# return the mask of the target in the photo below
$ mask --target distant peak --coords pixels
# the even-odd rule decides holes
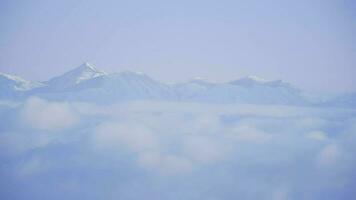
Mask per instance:
[[[98,75],[102,75],[106,74],[105,72],[100,70],[97,68],[92,64],[88,62],[86,62],[84,63],[78,67],[66,73],[76,72],[77,73],[89,73]]]
[[[94,65],[88,62],[84,62],[83,64],[78,67],[79,69],[86,70],[90,70],[94,72],[103,72],[99,70],[94,66]]]
[[[13,85],[14,83],[14,89],[17,90],[23,91],[31,89],[42,86],[43,85],[39,83],[26,80],[18,76],[14,75],[7,74],[5,73],[1,73],[0,71],[0,80],[3,79],[7,80],[6,82],[10,81]]]
[[[282,86],[286,87],[286,86],[290,87],[291,86],[287,83],[281,80],[270,80],[262,78],[256,76],[252,76],[250,75],[230,82],[231,84],[245,86],[263,85],[270,86]]]
[[[101,76],[106,75],[106,73],[100,70],[99,70],[93,65],[87,62],[86,62],[81,65],[80,66],[61,75],[53,78],[49,81],[50,84],[62,87],[66,87],[66,86],[80,83],[87,80]]]
[[[27,82],[27,81],[20,77],[15,75],[5,74],[7,73],[1,73],[0,71],[0,76],[5,77],[7,79],[8,79],[19,82]]]
[[[250,80],[258,82],[263,82],[263,83],[267,82],[271,82],[271,80],[269,80],[256,76],[252,75],[248,75],[250,76],[247,76],[243,78],[239,79],[242,80]]]
[[[92,65],[88,62],[84,62],[83,65],[87,66],[91,66]]]

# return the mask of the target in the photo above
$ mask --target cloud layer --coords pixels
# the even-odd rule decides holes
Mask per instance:
[[[184,103],[144,102],[125,103],[108,106],[69,102],[51,102],[36,98],[32,98],[23,103],[17,104],[0,104],[0,177],[0,199],[180,199],[326,199],[351,199],[356,195],[352,189],[356,185],[355,178],[356,111],[347,109],[276,106],[226,105]]]

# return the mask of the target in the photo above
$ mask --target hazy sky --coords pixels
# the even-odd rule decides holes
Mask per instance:
[[[290,82],[301,88],[309,90],[339,92],[356,91],[356,3],[352,0],[309,0],[287,1],[283,0],[265,1],[250,0],[246,1],[228,0],[211,1],[207,0],[182,0],[176,1],[158,0],[78,1],[65,0],[57,1],[36,0],[30,1],[0,0],[0,71],[19,75],[30,80],[43,80],[71,69],[87,61],[108,72],[117,72],[125,69],[142,71],[156,79],[164,81],[183,81],[196,76],[202,76],[214,81],[225,81],[248,75],[255,75],[271,79],[282,79]]]

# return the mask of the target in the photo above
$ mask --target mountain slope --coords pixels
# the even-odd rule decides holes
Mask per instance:
[[[38,83],[27,81],[19,77],[5,74],[0,74],[0,99],[13,99],[26,98],[30,96],[38,96],[44,98],[53,100],[84,101],[99,103],[113,103],[123,101],[144,100],[180,101],[189,102],[222,103],[272,104],[293,105],[326,105],[326,102],[311,102],[302,92],[286,82],[279,80],[266,80],[254,76],[250,76],[224,83],[213,83],[201,78],[196,78],[187,82],[176,84],[167,84],[157,81],[142,73],[126,71],[119,73],[108,74],[87,63],[85,63],[80,66],[70,71],[42,83]],[[355,94],[347,96],[340,96],[329,101],[327,105],[354,105]]]
[[[267,80],[253,76],[249,76],[233,81],[227,83],[235,86],[239,88],[240,100],[244,102],[247,102],[261,104],[265,103],[270,104],[292,104],[296,105],[308,103],[306,99],[303,95],[301,91],[290,84],[285,82],[281,80]]]
[[[186,101],[210,102],[221,103],[243,103],[266,104],[288,104],[299,105],[307,103],[301,92],[289,84],[279,80],[270,81],[255,77],[246,77],[225,83],[211,83],[205,80],[198,79],[182,84],[178,84],[174,87],[180,98]]]
[[[85,62],[84,64],[72,70],[45,82],[46,86],[30,92],[28,95],[34,95],[55,100],[67,100],[86,101],[101,102],[103,103],[132,100],[155,99],[167,100],[171,98],[171,90],[167,85],[154,80],[142,73],[126,71],[119,73],[108,74],[97,69],[93,66]]]
[[[20,98],[23,94],[25,92],[41,86],[42,86],[42,84],[25,80],[20,77],[3,73],[0,73],[0,98],[8,99],[9,98]]]
[[[53,78],[48,81],[45,82],[49,90],[55,91],[62,91],[69,90],[79,84],[88,80],[102,76],[106,76],[106,73],[97,69],[92,65],[88,63],[84,63],[78,67],[68,72],[64,73],[64,74]]]
[[[332,98],[329,99],[319,104],[325,106],[342,107],[352,107],[356,108],[356,93],[346,93],[348,94],[337,95],[336,97]]]
[[[78,84],[65,94],[67,99],[73,99],[87,101],[104,102],[110,102],[123,101],[134,100],[155,99],[166,100],[170,98],[170,88],[166,85],[162,83],[158,82],[143,74],[134,72],[125,71],[125,72],[110,74],[103,76],[99,76],[82,82]]]

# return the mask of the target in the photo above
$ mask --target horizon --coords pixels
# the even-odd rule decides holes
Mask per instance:
[[[267,77],[263,77],[250,74],[251,75],[242,76],[227,80],[214,81],[202,76],[195,76],[184,80],[168,81],[164,81],[157,79],[146,73],[145,72],[126,69],[122,69],[121,71],[108,72],[95,65],[91,63],[86,61],[76,67],[60,73],[61,74],[54,75],[43,80],[32,80],[22,76],[16,74],[12,74],[6,73],[0,71],[3,74],[15,76],[23,79],[29,81],[33,82],[44,83],[54,78],[56,78],[62,76],[67,73],[77,69],[83,66],[89,67],[90,68],[94,70],[105,73],[105,75],[116,74],[122,74],[120,73],[130,72],[145,75],[154,80],[161,83],[169,85],[170,84],[179,84],[197,80],[197,79],[206,81],[210,83],[217,84],[224,84],[243,79],[251,79],[257,82],[262,81],[270,82],[277,81],[282,81],[282,82],[290,84],[295,87],[302,90],[303,91],[308,93],[313,91],[305,89],[300,88],[299,86],[292,83],[287,80],[279,79],[270,79]],[[335,92],[337,91],[318,91],[319,94],[331,95],[340,94],[352,94],[356,92],[356,89],[355,91],[339,92],[341,91]]]
[[[146,75],[151,78],[157,81],[164,83],[171,83],[169,82],[164,82],[160,80],[155,79],[150,76],[150,74],[145,73],[141,71],[130,70],[128,69],[124,69],[120,71],[110,72],[105,71],[89,62],[83,62],[81,65],[60,73],[61,74],[54,75],[44,80],[31,80],[25,77],[15,74],[13,74],[1,72],[0,73],[12,76],[16,76],[29,81],[38,82],[45,82],[53,78],[61,76],[69,72],[73,71],[82,67],[85,66],[93,70],[97,70],[98,72],[102,72],[106,74],[106,75],[113,74],[118,74],[127,72],[131,72],[133,73]],[[256,76],[251,74],[252,75],[240,76],[242,77],[237,77],[234,79],[228,80],[224,80],[220,82],[217,82],[213,81],[201,76],[196,76],[192,77],[187,80],[178,80],[178,82],[174,82],[172,83],[188,82],[186,81],[197,80],[205,80],[211,83],[226,83],[241,79],[248,78],[253,79],[257,81],[279,81],[288,82],[288,81],[280,79],[269,79],[265,77]]]
[[[197,0],[192,2],[186,0],[177,2],[166,2],[162,0],[155,0],[147,2],[137,1],[78,1],[74,2],[67,0],[56,2],[37,1],[21,2],[7,0],[0,3],[0,26],[3,30],[0,34],[0,71],[24,77],[30,80],[43,80],[69,70],[87,60],[108,73],[126,70],[143,72],[162,82],[188,80],[192,77],[200,76],[216,82],[252,75],[273,80],[277,79],[284,80],[306,91],[335,92],[356,92],[356,66],[355,46],[356,24],[355,2],[349,1],[306,1],[287,2],[280,0],[274,3],[254,1],[234,1],[226,0],[219,2]]]

